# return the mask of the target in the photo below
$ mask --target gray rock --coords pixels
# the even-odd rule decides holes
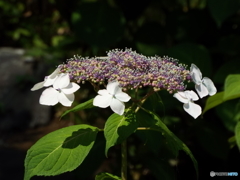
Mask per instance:
[[[0,48],[0,133],[13,130],[22,130],[27,128],[45,124],[50,120],[51,112],[50,114],[51,107],[45,106],[39,104],[39,98],[43,90],[43,89],[34,92],[30,91],[31,87],[36,83],[43,80],[46,67],[45,68],[42,62],[38,64],[37,68],[33,65],[37,62],[33,59],[35,58],[25,56],[25,50],[21,49],[7,48]]]

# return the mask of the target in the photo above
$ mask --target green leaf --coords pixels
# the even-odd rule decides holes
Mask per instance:
[[[176,157],[178,154],[179,150],[183,150],[191,159],[194,165],[197,175],[198,177],[198,165],[196,160],[190,150],[175,134],[171,132],[168,128],[160,119],[156,114],[150,111],[143,108],[142,108],[144,111],[151,115],[152,118],[144,120],[151,126],[149,126],[149,130],[152,130],[160,132],[166,139],[166,142],[169,148],[173,153]]]
[[[240,121],[239,121],[236,126],[235,129],[235,136],[238,148],[240,149]]]
[[[236,74],[234,75],[228,75],[225,81],[224,87],[225,91],[221,92],[218,93],[213,96],[209,97],[207,100],[205,107],[203,111],[203,114],[210,109],[219,105],[226,101],[238,98],[240,97],[240,74]]]
[[[211,109],[220,104],[224,102],[223,98],[224,94],[224,92],[220,92],[218,93],[213,96],[208,97],[207,102],[206,100],[206,104],[205,106],[202,114],[203,114],[210,109]]]
[[[97,175],[96,174],[95,180],[121,180],[121,178],[117,176],[113,175],[109,173],[101,173]]]
[[[94,107],[93,104],[93,99],[91,99],[87,101],[78,105],[71,109],[66,111],[62,114],[60,118],[61,118],[71,112],[73,112],[85,109],[89,109],[93,107]]]
[[[236,74],[234,75],[230,75],[226,78],[224,86],[224,90],[225,90],[223,99],[226,101],[227,100],[238,98],[240,97],[240,74]]]
[[[76,125],[74,126],[66,127],[50,133],[42,138],[38,141],[28,150],[27,155],[25,161],[25,171],[24,180],[29,180],[31,177],[36,175],[41,176],[46,176],[57,175],[69,171],[76,169],[83,161],[88,154],[92,147],[94,143],[96,136],[98,132],[98,128],[87,125]]]
[[[130,111],[127,111],[125,115],[121,116],[115,113],[110,116],[106,122],[104,129],[104,135],[106,139],[106,145],[105,152],[106,156],[109,149],[111,147],[117,144],[119,144],[121,143],[137,129],[138,125],[136,119],[135,113],[129,110]]]
[[[239,0],[208,0],[208,6],[211,14],[216,22],[218,26],[221,26],[222,22],[232,15],[238,11],[239,7]]]

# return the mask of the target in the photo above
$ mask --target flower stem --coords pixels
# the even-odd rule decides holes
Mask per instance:
[[[122,142],[121,147],[121,157],[122,161],[121,174],[121,179],[123,180],[127,180],[127,145],[126,140]]]

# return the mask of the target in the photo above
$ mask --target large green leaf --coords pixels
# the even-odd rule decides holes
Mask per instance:
[[[106,156],[109,149],[111,147],[122,142],[137,129],[138,125],[136,121],[136,118],[135,113],[129,110],[130,111],[127,111],[125,115],[121,116],[115,113],[110,116],[107,121],[104,128],[104,135],[106,139],[106,147],[105,152]]]
[[[71,112],[80,111],[78,110],[88,109],[94,107],[93,104],[93,99],[91,99],[87,101],[78,105],[71,109],[66,111],[62,114],[60,118],[61,118]]]
[[[146,125],[147,123],[149,126],[149,130],[153,130],[159,132],[165,137],[166,141],[167,144],[169,148],[173,153],[176,157],[178,154],[179,150],[183,150],[191,159],[194,165],[197,175],[198,177],[198,165],[196,160],[188,147],[172,132],[168,129],[168,128],[160,119],[156,114],[148,110],[144,109],[142,109],[146,112],[151,115],[149,118],[144,120]]]
[[[207,102],[206,100],[206,104],[203,111],[203,114],[210,109],[211,109],[220,104],[224,102],[223,98],[224,94],[224,92],[220,92],[218,93],[213,96],[208,97]]]
[[[238,98],[240,97],[240,74],[235,74],[233,75],[228,75],[225,81],[224,88],[225,91],[221,92],[218,93],[213,96],[212,96],[208,98],[204,109],[203,112],[204,113],[210,109],[219,105],[226,101]]]
[[[236,126],[235,129],[235,136],[238,148],[240,149],[240,121],[239,121]]]
[[[228,100],[238,98],[240,97],[240,74],[236,74],[234,75],[230,75],[226,78],[224,86],[224,90],[225,90],[223,99],[226,100]]]
[[[92,147],[94,143],[96,136],[98,132],[98,128],[87,125],[76,125],[74,126],[66,127],[50,133],[42,138],[38,141],[28,150],[27,155],[25,161],[25,171],[24,180],[29,180],[31,177],[36,175],[41,176],[46,176],[57,175],[69,171],[76,169],[83,161],[88,154]]]
[[[113,175],[109,173],[101,173],[97,175],[96,174],[95,180],[121,180],[121,178],[117,176]]]

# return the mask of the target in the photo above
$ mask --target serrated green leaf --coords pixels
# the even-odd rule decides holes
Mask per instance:
[[[166,139],[166,142],[169,147],[169,148],[173,153],[176,157],[178,154],[179,150],[183,150],[191,159],[194,165],[197,175],[198,177],[198,164],[196,160],[188,147],[172,132],[168,129],[168,128],[160,119],[156,114],[150,111],[143,108],[144,111],[151,115],[150,117],[152,118],[144,120],[149,122],[146,122],[150,125],[148,130],[152,130],[160,132]]]
[[[89,109],[94,107],[93,104],[93,99],[91,99],[87,101],[78,105],[71,109],[66,111],[62,114],[60,118],[61,118],[71,112],[73,112],[85,109]]]
[[[236,126],[235,129],[235,136],[237,145],[240,150],[240,121],[239,121]]]
[[[29,180],[33,176],[37,175],[38,176],[46,176],[57,175],[69,171],[76,169],[83,161],[88,154],[92,147],[94,143],[96,136],[98,132],[98,128],[87,125],[77,125],[63,128],[48,134],[35,143],[28,151],[25,161],[25,171],[24,180]]]
[[[106,156],[109,149],[111,147],[122,142],[137,129],[138,125],[136,119],[135,113],[131,111],[127,111],[126,115],[121,116],[115,113],[110,116],[106,122],[104,129],[104,135],[106,139],[106,147],[105,152]]]
[[[121,180],[121,178],[117,176],[113,175],[109,173],[101,173],[97,175],[96,174],[95,180]]]
[[[240,74],[233,74],[235,75],[230,75],[226,78],[224,86],[224,95],[223,99],[226,101],[227,100],[238,98],[240,97]]]
[[[211,109],[220,104],[224,102],[223,98],[224,94],[224,92],[220,92],[218,93],[213,96],[208,97],[207,102],[206,100],[206,104],[205,106],[202,114],[203,114],[210,109]]]

